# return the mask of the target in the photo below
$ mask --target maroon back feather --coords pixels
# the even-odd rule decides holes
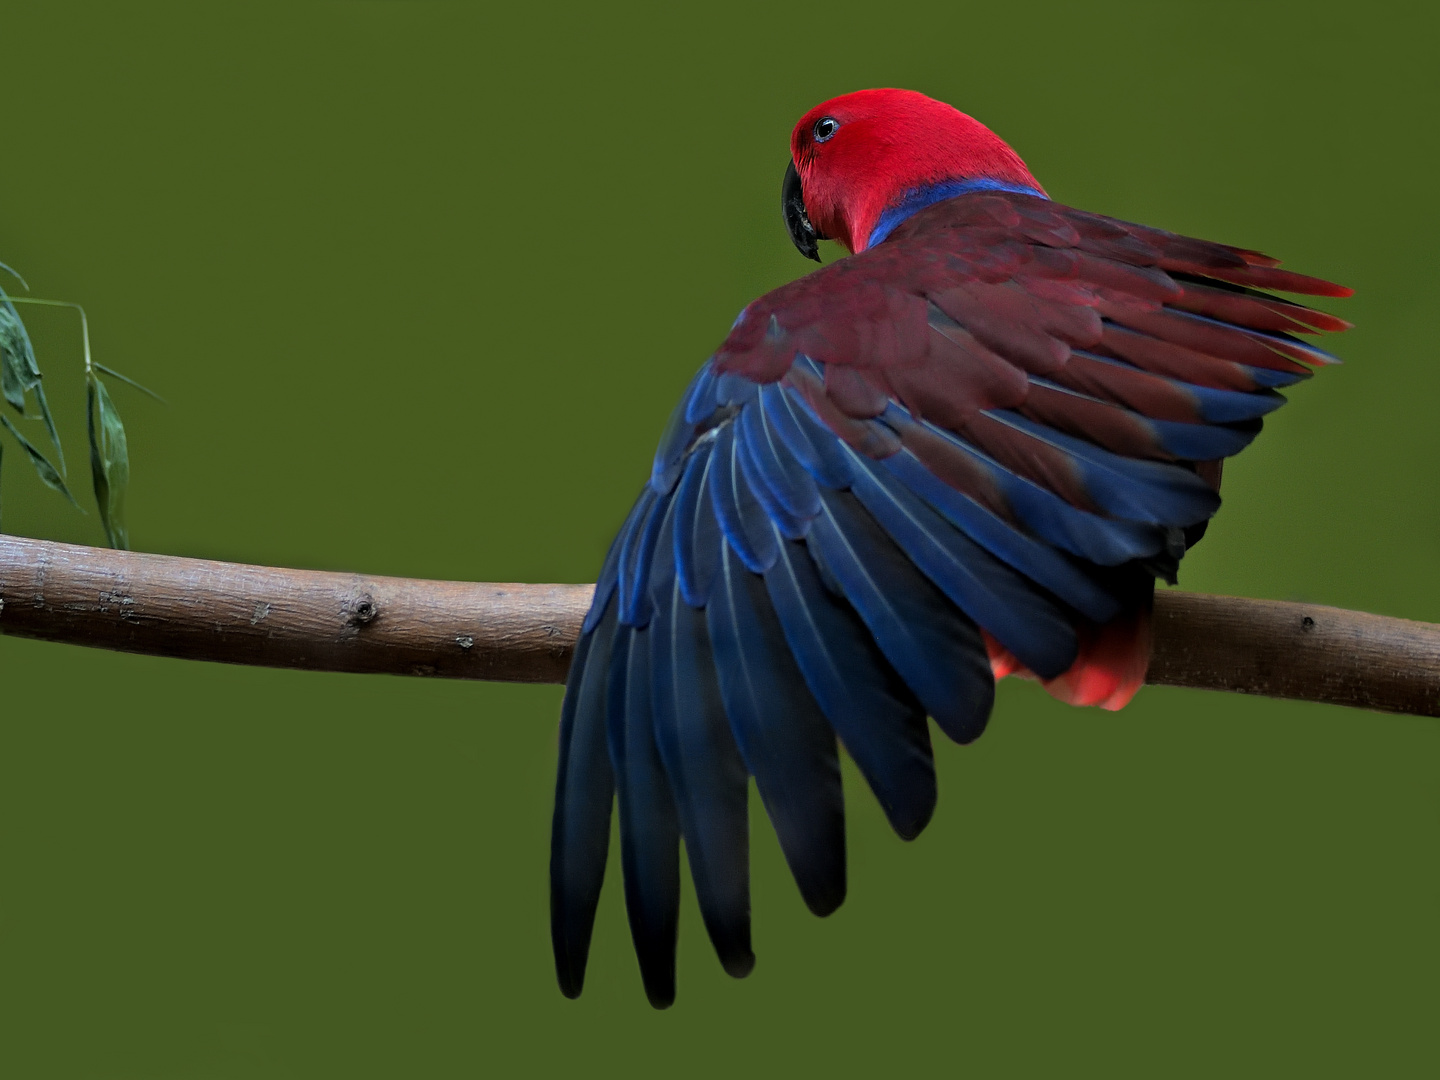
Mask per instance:
[[[802,388],[815,411],[840,438],[876,457],[895,452],[897,439],[867,423],[893,400],[916,416],[962,435],[1010,468],[1080,506],[1086,505],[1062,455],[1030,436],[984,415],[986,409],[1010,409],[1125,456],[1174,460],[1140,418],[1186,423],[1203,423],[1196,398],[1176,384],[1250,392],[1268,385],[1255,368],[1298,375],[1332,358],[1288,334],[1346,329],[1348,322],[1253,289],[1258,286],[1322,296],[1348,296],[1345,287],[1276,268],[1276,261],[1259,253],[1114,220],[1023,194],[984,191],[937,203],[902,223],[885,242],[782,287],[752,303],[716,354],[715,367],[761,383],[793,379],[792,364],[799,353],[826,364],[825,382],[810,378]],[[982,498],[963,468],[944,465],[936,448],[928,448],[935,468],[957,487]]]

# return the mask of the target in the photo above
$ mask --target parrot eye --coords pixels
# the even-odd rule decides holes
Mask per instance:
[[[813,138],[818,143],[823,143],[831,139],[841,125],[833,117],[825,116],[816,121],[813,128]]]

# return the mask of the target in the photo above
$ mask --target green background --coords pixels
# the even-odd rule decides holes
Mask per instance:
[[[36,294],[86,304],[98,358],[166,394],[168,407],[113,389],[130,429],[132,540],[137,549],[283,565],[476,580],[591,581],[677,393],[749,299],[807,270],[782,232],[777,198],[791,124],[820,99],[867,85],[909,85],[969,110],[1009,139],[1059,201],[1262,250],[1356,287],[1342,366],[1297,389],[1255,446],[1227,469],[1225,509],[1181,574],[1189,589],[1305,600],[1440,621],[1440,431],[1435,422],[1437,21],[1378,5],[950,4],[508,9],[423,4],[3,6],[0,256],[26,274]],[[827,921],[807,915],[763,819],[755,824],[756,973],[736,983],[719,971],[687,892],[676,1008],[655,1014],[643,998],[614,877],[606,886],[585,996],[570,1003],[554,987],[547,932],[547,843],[559,689],[269,671],[141,658],[0,638],[0,1075],[31,1078],[595,1075],[878,1075],[919,1069],[983,1076],[1433,1076],[1440,1062],[1440,727],[1432,720],[1153,688],[1121,714],[1066,710],[1029,685],[1004,685],[989,735],[968,750],[939,744],[942,801],[930,830],[909,846],[890,835],[872,797],[851,780],[851,898]],[[79,346],[70,316],[27,309],[86,504]],[[99,524],[43,490],[13,449],[3,463],[7,531],[98,544]]]

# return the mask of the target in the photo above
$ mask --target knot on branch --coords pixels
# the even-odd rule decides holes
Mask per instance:
[[[346,624],[353,627],[366,625],[374,621],[380,614],[379,605],[369,593],[362,593],[350,601],[346,608],[345,617]]]

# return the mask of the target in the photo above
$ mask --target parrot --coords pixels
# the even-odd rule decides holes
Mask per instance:
[[[616,810],[625,905],[644,990],[656,1009],[675,1002],[682,841],[703,923],[724,971],[737,978],[752,971],[748,808],[751,777],[804,903],[819,917],[835,912],[846,896],[845,814],[839,751],[843,746],[901,839],[917,837],[937,807],[929,719],[951,741],[970,744],[986,729],[999,677],[1026,676],[1071,705],[1121,709],[1145,681],[1155,580],[1175,583],[1179,562],[1220,506],[1221,463],[1251,443],[1287,388],[1338,358],[1299,336],[1349,329],[1347,321],[1274,294],[1345,297],[1353,290],[1284,269],[1270,256],[1090,213],[1053,202],[1016,152],[975,118],[914,90],[870,88],[829,99],[794,126],[781,195],[784,224],[799,254],[819,262],[818,240],[835,240],[850,253],[749,303],[689,385],[662,432],[649,478],[606,555],[572,660],[561,710],[550,868],[552,944],[559,987],[568,998],[581,993]]]

